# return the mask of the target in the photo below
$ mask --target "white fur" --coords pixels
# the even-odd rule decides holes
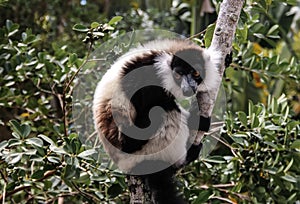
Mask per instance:
[[[208,90],[216,89],[220,85],[220,81],[221,77],[219,77],[219,69],[221,61],[221,53],[215,50],[210,49],[206,49],[204,50],[205,62],[205,70],[206,74],[205,78],[203,82],[205,86],[206,86]]]
[[[156,60],[155,66],[154,66],[156,70],[156,73],[161,77],[164,88],[172,94],[177,98],[181,99],[184,97],[181,89],[176,83],[174,80],[173,74],[171,68],[171,61],[173,56],[172,55],[167,53],[163,53],[163,54],[159,56]]]

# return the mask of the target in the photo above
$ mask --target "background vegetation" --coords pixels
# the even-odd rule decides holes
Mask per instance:
[[[132,30],[151,28],[165,29],[189,36],[199,33],[216,20],[216,12],[207,13],[213,8],[218,9],[220,1],[211,1],[212,8],[204,6],[207,1],[185,0],[150,1],[144,0],[107,1],[103,0],[32,1],[20,0],[0,0],[0,7],[0,147],[0,202],[5,203],[116,203],[127,203],[129,199],[124,176],[120,172],[108,170],[100,157],[101,147],[82,142],[72,117],[72,95],[77,72],[87,60],[91,51],[108,40]],[[225,121],[221,131],[221,138],[217,146],[209,156],[201,158],[178,173],[178,183],[182,191],[191,203],[291,203],[300,202],[300,81],[300,2],[296,0],[282,0],[256,1],[248,0],[245,4],[240,20],[233,48],[233,62],[226,72],[223,83],[227,97]],[[213,27],[209,26],[208,30],[195,37],[195,42],[208,47]],[[117,55],[118,48],[111,51]],[[206,137],[208,143],[213,135]],[[115,45],[120,49],[125,45]]]

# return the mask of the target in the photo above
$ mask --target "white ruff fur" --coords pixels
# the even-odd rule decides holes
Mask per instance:
[[[157,57],[155,65],[156,72],[158,75],[162,80],[163,85],[165,89],[175,96],[176,98],[180,99],[184,98],[183,93],[181,89],[176,83],[174,80],[172,71],[170,67],[171,61],[173,56],[169,54],[165,53],[163,53],[158,57]]]
[[[204,50],[205,62],[205,70],[206,74],[205,78],[203,82],[209,91],[213,89],[219,88],[218,87],[220,83],[220,80],[218,68],[220,67],[221,59],[221,53],[215,50],[213,50],[209,48]]]

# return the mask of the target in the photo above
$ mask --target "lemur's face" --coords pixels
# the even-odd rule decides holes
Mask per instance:
[[[173,58],[171,63],[171,67],[173,72],[173,76],[174,80],[176,83],[181,89],[184,96],[189,96],[193,95],[196,91],[197,87],[203,80],[205,76],[204,65],[204,60],[202,55],[202,51],[193,49],[189,49],[187,50],[183,50],[176,53],[175,54]]]

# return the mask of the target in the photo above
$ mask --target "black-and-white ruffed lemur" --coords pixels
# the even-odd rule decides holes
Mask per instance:
[[[173,178],[177,169],[198,158],[201,146],[193,144],[192,130],[208,131],[210,124],[210,118],[203,117],[198,115],[198,102],[193,102],[189,111],[181,107],[177,100],[194,94],[199,84],[203,83],[209,89],[215,88],[218,83],[218,66],[220,57],[219,53],[209,49],[203,49],[187,40],[167,39],[162,40],[152,41],[131,50],[119,58],[106,73],[98,84],[94,95],[93,110],[95,125],[105,150],[117,166],[126,173],[142,176],[152,192],[155,201],[159,204],[174,204],[185,203],[182,197],[177,195],[176,187]]]

